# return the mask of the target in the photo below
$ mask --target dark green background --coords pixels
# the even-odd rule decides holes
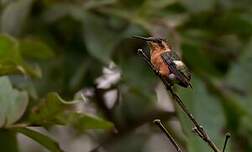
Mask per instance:
[[[197,119],[204,127],[218,147],[222,147],[226,132],[230,132],[232,135],[227,152],[252,152],[252,17],[252,0],[88,0],[2,0],[0,7],[1,18],[0,23],[1,30],[0,45],[0,72],[1,76],[0,87],[0,121],[6,120],[4,125],[1,121],[0,140],[1,151],[43,151],[35,142],[23,149],[23,139],[27,142],[28,138],[16,140],[16,132],[20,132],[31,137],[52,151],[59,151],[58,145],[54,142],[59,142],[60,148],[69,151],[88,151],[102,142],[106,151],[121,152],[127,151],[136,152],[154,151],[158,152],[169,151],[170,143],[151,122],[155,118],[161,118],[178,143],[188,152],[212,151],[209,146],[191,132],[192,125],[180,108],[175,105],[175,112],[165,108],[156,108],[159,103],[172,102],[166,97],[159,97],[157,102],[156,90],[161,91],[159,81],[140,57],[135,53],[139,47],[148,50],[143,42],[130,38],[134,35],[163,37],[167,39],[177,53],[182,55],[184,61],[192,71],[192,89],[175,88],[179,95]],[[82,89],[94,89],[96,85],[95,80],[102,75],[102,68],[112,61],[121,72],[121,80],[112,86],[119,90],[120,96],[119,101],[112,110],[107,109],[102,102],[102,94],[109,90],[98,90],[89,102],[96,110],[99,118],[90,118],[85,113],[80,115],[69,112],[66,106],[58,96],[58,94],[65,100],[73,100],[76,93]],[[44,126],[47,130],[47,134],[56,140],[52,140],[30,132],[16,125],[26,123],[30,126]],[[65,125],[69,134],[60,136],[55,133],[56,124]],[[117,130],[117,134],[107,128],[111,128],[111,123],[103,120],[111,121]],[[33,107],[40,109],[33,113]],[[61,139],[71,133],[71,137]],[[78,147],[70,143],[80,143]],[[106,130],[95,130],[99,127]],[[97,128],[90,132],[89,128]],[[24,69],[17,68],[17,64]],[[21,108],[25,111],[23,116]],[[25,71],[25,75],[19,74]],[[27,107],[21,105],[27,103]],[[57,94],[48,92],[58,92]]]

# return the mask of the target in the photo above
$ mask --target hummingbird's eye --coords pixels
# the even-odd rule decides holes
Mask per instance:
[[[161,39],[157,39],[156,43],[157,42],[159,46],[159,47],[164,48],[165,46],[163,44],[163,40]]]
[[[156,43],[157,43],[161,44],[162,42],[162,40],[160,39],[156,39]]]

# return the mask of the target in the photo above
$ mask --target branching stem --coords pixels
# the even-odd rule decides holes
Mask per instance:
[[[211,147],[214,152],[221,152],[221,151],[214,143],[210,138],[202,126],[200,126],[198,122],[197,122],[193,116],[189,111],[183,102],[177,94],[173,91],[171,86],[157,71],[150,61],[150,60],[146,54],[144,53],[142,49],[138,49],[138,54],[144,57],[145,62],[149,65],[154,73],[161,79],[164,84],[166,88],[171,94],[172,96],[181,108],[189,118],[192,122],[193,123],[198,134],[201,139],[203,140]]]

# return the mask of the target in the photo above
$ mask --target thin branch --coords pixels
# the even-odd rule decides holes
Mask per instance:
[[[203,138],[203,136],[196,127],[193,127],[193,132],[201,138]]]
[[[160,119],[155,119],[153,122],[163,131],[169,140],[173,145],[176,149],[177,151],[178,152],[182,152],[182,151],[179,146],[174,139],[170,134],[166,128],[165,128]]]
[[[149,65],[156,75],[161,79],[164,84],[166,88],[171,94],[172,96],[181,108],[186,114],[195,126],[196,129],[200,136],[199,137],[203,140],[212,148],[214,152],[221,152],[217,146],[215,145],[206,132],[203,127],[199,125],[199,124],[195,119],[191,113],[189,111],[183,102],[177,94],[173,91],[171,86],[168,81],[163,78],[157,71],[153,65],[151,64],[150,60],[147,56],[143,51],[142,49],[138,49],[138,54],[144,57],[145,62]]]
[[[121,138],[128,135],[132,132],[137,128],[148,122],[149,122],[158,117],[158,118],[167,119],[171,119],[175,117],[176,115],[176,113],[175,112],[157,111],[156,110],[148,113],[143,116],[136,121],[132,122],[129,126],[127,126],[124,128],[117,128],[118,130],[118,134],[113,134],[105,138],[101,143],[91,150],[88,152],[98,152],[101,147],[105,147],[112,144],[113,142],[117,141]]]
[[[230,140],[231,134],[230,133],[226,133],[226,135],[224,136],[226,136],[223,148],[222,152],[225,152],[226,146],[228,142],[229,138]]]

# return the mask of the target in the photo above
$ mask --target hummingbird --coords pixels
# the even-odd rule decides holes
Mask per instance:
[[[191,73],[181,59],[172,49],[165,39],[152,37],[147,37],[147,38],[139,36],[134,36],[134,38],[140,39],[145,41],[148,45],[150,50],[150,60],[156,71],[166,80],[171,84],[177,84],[181,86],[186,88],[188,87],[192,87],[190,83],[191,77]]]

